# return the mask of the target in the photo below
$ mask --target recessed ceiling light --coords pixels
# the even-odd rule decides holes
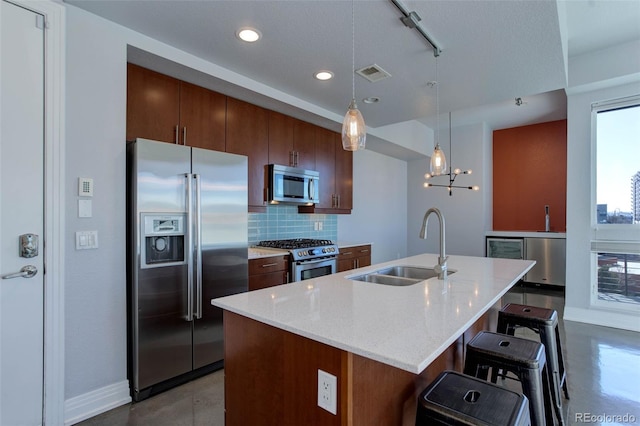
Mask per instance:
[[[378,103],[380,100],[380,98],[376,97],[368,97],[363,99],[363,102],[367,104],[371,104]]]
[[[242,28],[241,28],[236,32],[236,36],[240,39],[247,42],[254,42],[258,40],[261,36],[261,33],[257,30],[252,28],[246,27]]]
[[[321,70],[314,74],[314,77],[319,80],[323,81],[330,80],[334,75],[331,71],[325,70]]]

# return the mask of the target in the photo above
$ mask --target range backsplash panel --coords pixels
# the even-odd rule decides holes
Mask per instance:
[[[328,239],[335,242],[337,238],[337,219],[336,215],[323,214],[299,214],[297,206],[289,205],[268,205],[266,213],[249,213],[248,218],[248,242],[250,246],[255,244],[260,241],[265,240],[301,238]]]

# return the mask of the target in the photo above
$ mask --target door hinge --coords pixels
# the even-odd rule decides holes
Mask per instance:
[[[44,29],[48,28],[48,23],[45,19],[43,15],[36,14],[36,27],[39,29]]]

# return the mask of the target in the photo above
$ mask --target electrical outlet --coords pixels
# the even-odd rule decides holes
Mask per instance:
[[[323,222],[318,222],[318,228],[319,228],[318,230],[322,231],[323,229]]]
[[[337,377],[319,369],[318,371],[318,406],[333,414],[337,414]]]

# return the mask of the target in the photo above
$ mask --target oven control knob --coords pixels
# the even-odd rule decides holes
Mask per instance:
[[[303,254],[302,250],[301,252],[300,250],[298,253],[298,257],[299,255],[301,257]]]
[[[315,250],[311,249],[309,251],[308,249],[308,254],[310,255],[314,255],[314,251]]]

